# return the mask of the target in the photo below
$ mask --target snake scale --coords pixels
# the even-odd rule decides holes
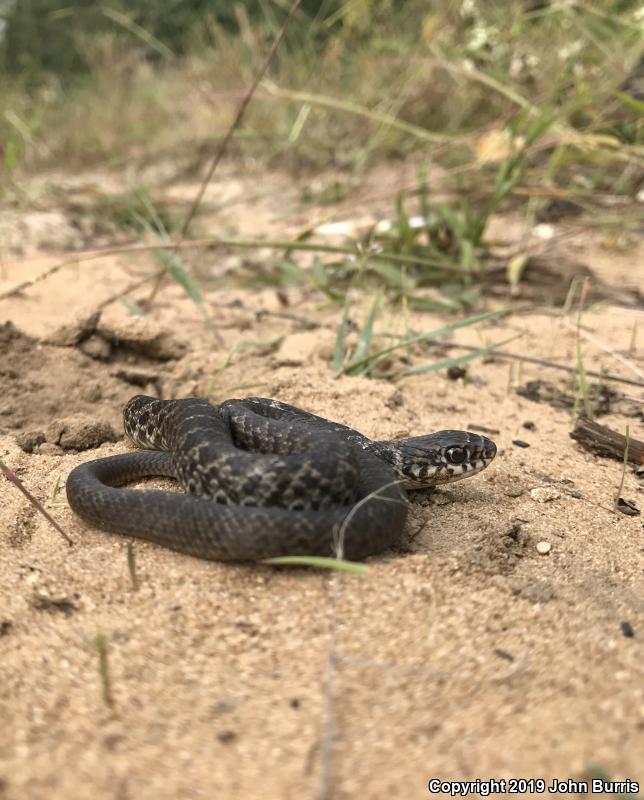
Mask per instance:
[[[282,402],[254,397],[214,405],[203,399],[159,400],[139,395],[129,401],[124,410],[124,429],[130,440],[142,450],[90,461],[73,468],[66,483],[67,497],[72,510],[90,524],[125,535],[143,538],[188,555],[215,560],[256,560],[285,555],[338,555],[359,560],[391,547],[404,528],[408,504],[402,487],[423,488],[460,479],[484,469],[496,455],[495,444],[483,436],[463,431],[446,431],[394,441],[373,441],[347,426],[329,421]],[[166,476],[179,481],[186,494],[159,490],[126,490],[116,487],[148,476]]]

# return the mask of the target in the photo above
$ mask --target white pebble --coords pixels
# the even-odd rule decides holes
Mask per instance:
[[[536,546],[537,552],[543,555],[550,553],[551,548],[551,544],[546,541],[539,541]]]
[[[539,503],[543,503],[555,500],[561,496],[559,491],[553,486],[542,486],[530,490],[530,494],[533,500]]]

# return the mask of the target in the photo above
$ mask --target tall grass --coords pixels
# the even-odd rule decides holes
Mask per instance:
[[[551,4],[533,12],[525,2],[476,2],[395,3],[370,1],[344,3],[333,19],[313,19],[297,44],[291,39],[279,54],[265,89],[255,97],[239,144],[242,154],[317,167],[327,164],[358,169],[376,158],[421,153],[451,166],[476,162],[481,130],[500,129],[521,110],[536,120],[547,108],[557,117],[559,129],[550,140],[542,165],[551,180],[571,173],[579,164],[602,165],[605,179],[616,179],[621,171],[606,175],[605,165],[620,160],[619,137],[642,143],[637,111],[615,94],[638,58],[642,43],[641,14],[636,3],[622,3],[617,13],[612,2]],[[179,57],[166,52],[160,62],[151,63],[141,45],[145,32],[128,30],[123,21],[91,37],[84,33],[80,42],[90,71],[79,81],[44,74],[39,85],[25,89],[20,78],[0,74],[0,138],[4,143],[5,171],[14,172],[20,164],[26,172],[46,166],[129,163],[175,151],[195,150],[223,135],[240,94],[255,74],[266,52],[268,15],[254,22],[241,13],[236,34],[205,20],[187,53]],[[589,181],[600,179],[591,168]]]
[[[465,311],[480,305],[481,281],[490,254],[486,237],[489,219],[510,203],[526,203],[526,215],[535,214],[540,192],[591,198],[597,190],[635,195],[644,161],[643,106],[630,92],[628,77],[639,57],[644,37],[640,5],[626,0],[618,8],[608,0],[543,4],[539,9],[519,0],[498,3],[475,0],[398,3],[394,0],[355,0],[309,20],[303,36],[287,38],[250,105],[229,154],[239,162],[250,159],[303,172],[330,168],[349,179],[383,156],[418,163],[418,180],[397,195],[392,226],[339,247],[312,241],[285,242],[283,255],[260,277],[273,285],[309,283],[335,303],[345,303],[352,287],[380,288],[404,309]],[[164,50],[161,59],[150,61],[140,44],[160,46],[152,32],[116,17],[112,28],[78,38],[88,71],[79,79],[42,73],[39,81],[0,73],[0,137],[4,170],[0,188],[11,201],[31,202],[22,185],[43,168],[69,172],[86,166],[124,172],[131,191],[124,207],[111,210],[109,220],[149,237],[152,211],[156,238],[167,242],[172,223],[148,203],[149,173],[141,177],[148,165],[171,163],[201,174],[266,56],[268,40],[276,24],[267,2],[261,15],[253,19],[239,10],[234,32],[206,19],[181,57]],[[201,308],[199,291],[175,253],[165,266]],[[359,362],[368,355],[376,305],[366,324]],[[300,249],[320,251],[310,266],[304,269],[295,256]],[[526,257],[519,255],[509,269],[510,280],[518,280]],[[260,246],[261,242],[229,242],[233,246]],[[435,179],[436,165],[443,168],[440,183]]]

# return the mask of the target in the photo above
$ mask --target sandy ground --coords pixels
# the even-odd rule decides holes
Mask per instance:
[[[442,373],[412,376],[393,383],[335,376],[329,362],[340,312],[304,288],[207,291],[207,304],[226,342],[218,346],[178,286],[166,284],[146,319],[134,318],[119,303],[107,305],[98,323],[86,321],[101,303],[154,265],[117,257],[69,265],[0,304],[0,455],[75,540],[71,548],[9,482],[0,487],[0,799],[5,800],[232,798],[427,798],[427,781],[521,778],[579,780],[590,775],[644,783],[644,536],[642,518],[613,511],[622,464],[588,454],[571,440],[572,411],[518,395],[516,389],[540,378],[567,392],[566,374],[489,358],[471,363],[467,385]],[[279,398],[382,438],[477,426],[495,431],[499,457],[482,475],[414,499],[402,548],[370,560],[366,577],[203,562],[138,541],[134,544],[139,588],[134,590],[127,569],[127,540],[84,526],[64,503],[64,480],[73,466],[91,457],[124,451],[119,413],[129,397],[143,391],[168,397],[209,393],[213,401],[249,393]],[[575,334],[563,315],[541,309],[456,333],[451,342],[480,346],[522,333],[507,349],[575,365]],[[644,351],[631,348],[634,327],[644,320],[643,310],[597,303],[583,317],[585,340],[586,367],[637,379],[644,367]],[[566,239],[566,248],[614,286],[642,283],[643,247],[637,242],[624,252],[603,250],[598,239],[586,234]],[[252,210],[233,203],[218,225],[288,236],[313,212],[300,209],[295,193],[275,206],[268,191]],[[56,263],[60,253],[41,244],[5,258],[0,268],[0,293]],[[601,422],[644,439],[640,387],[614,383],[617,394]],[[106,636],[113,708],[103,702],[96,636]],[[279,339],[271,348],[240,351],[222,373],[225,356],[238,341]],[[622,495],[644,506],[641,481],[628,469]],[[445,319],[420,313],[410,319],[417,331],[435,328]],[[412,365],[461,351],[428,349],[411,354]],[[82,441],[88,418],[105,422],[94,441]],[[385,313],[379,330],[400,333],[403,320]],[[627,365],[602,350],[601,342],[627,356]],[[208,252],[200,267],[216,269],[218,253]],[[553,498],[540,504],[530,490],[545,489]],[[245,194],[241,177],[229,192]]]

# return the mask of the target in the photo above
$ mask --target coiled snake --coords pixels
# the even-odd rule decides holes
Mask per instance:
[[[87,522],[121,534],[143,538],[186,554],[212,560],[254,560],[286,555],[341,555],[358,560],[388,548],[402,532],[408,507],[401,485],[413,488],[428,487],[469,476],[485,468],[497,454],[494,443],[482,436],[462,431],[446,431],[395,441],[372,441],[356,431],[280,402],[261,398],[228,401],[216,406],[203,399],[163,400],[136,395],[124,408],[124,428],[131,441],[147,450],[98,459],[77,466],[69,475],[65,489],[71,508]],[[115,487],[148,476],[166,476],[178,480],[187,494],[156,490],[123,490]]]

